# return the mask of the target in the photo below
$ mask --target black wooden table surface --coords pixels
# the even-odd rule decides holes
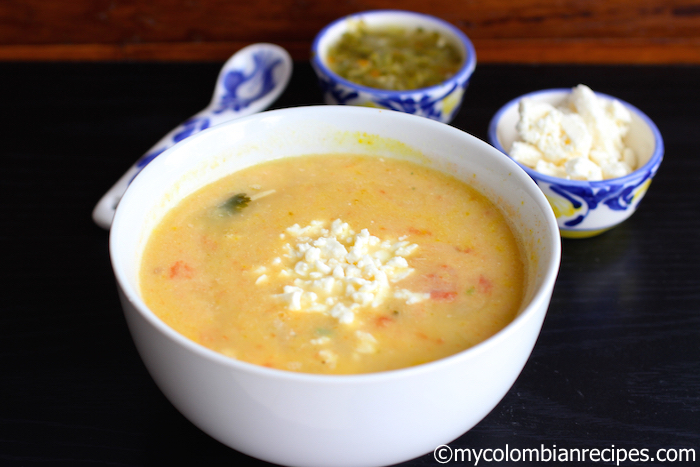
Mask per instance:
[[[175,410],[154,385],[138,357],[122,316],[108,257],[108,233],[92,223],[91,210],[99,198],[129,166],[167,132],[208,104],[220,64],[126,64],[4,63],[0,65],[0,152],[2,260],[0,266],[2,305],[0,316],[0,465],[166,465],[180,461],[188,465],[232,465],[247,458],[203,434]],[[656,122],[666,143],[665,159],[638,211],[622,225],[600,236],[584,240],[564,240],[561,270],[540,338],[518,381],[497,407],[477,426],[450,444],[452,448],[496,449],[646,449],[650,460],[643,465],[662,465],[655,457],[682,458],[692,452],[700,460],[700,67],[478,66],[462,108],[453,125],[485,140],[489,118],[504,103],[525,92],[552,87],[571,87],[581,83],[634,104]],[[309,63],[296,63],[292,82],[274,108],[322,103]],[[405,465],[438,465],[430,453]]]

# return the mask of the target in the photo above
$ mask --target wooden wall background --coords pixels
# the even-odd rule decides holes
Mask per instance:
[[[700,1],[694,0],[298,0],[0,0],[0,60],[118,61],[125,60],[192,61],[223,61],[240,48],[253,42],[273,42],[287,48],[295,59],[306,60],[312,39],[324,25],[346,14],[371,9],[402,8],[436,15],[460,27],[475,43],[479,63],[557,63],[700,64]]]

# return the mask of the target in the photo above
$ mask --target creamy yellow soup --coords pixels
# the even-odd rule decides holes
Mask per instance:
[[[290,158],[269,162],[234,173],[192,194],[167,214],[151,235],[143,255],[140,277],[141,294],[148,307],[170,326],[193,341],[232,358],[273,368],[310,373],[343,374],[366,373],[409,367],[449,356],[482,342],[512,321],[520,308],[526,281],[519,242],[501,211],[478,191],[448,175],[407,161],[356,155],[324,155]]]

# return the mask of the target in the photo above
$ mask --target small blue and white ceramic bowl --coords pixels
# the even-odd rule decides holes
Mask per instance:
[[[444,20],[424,14],[399,10],[376,10],[353,14],[337,20],[320,31],[313,43],[311,53],[311,63],[318,77],[326,104],[336,105],[341,104],[385,108],[426,117],[446,123],[451,122],[456,115],[461,105],[463,96],[476,65],[476,54],[472,43],[462,31]],[[456,74],[445,82],[431,87],[402,91],[393,91],[367,87],[349,81],[336,74],[329,68],[327,59],[329,48],[341,38],[342,34],[358,24],[362,22],[368,27],[397,26],[409,28],[421,27],[430,31],[437,31],[457,46],[464,59],[462,66]]]
[[[604,94],[596,93],[599,98],[610,100],[615,99],[622,104],[630,111],[632,118],[629,131],[624,140],[625,144],[636,152],[638,160],[638,168],[627,176],[599,181],[585,181],[564,179],[540,173],[529,167],[519,164],[534,180],[546,196],[556,216],[561,236],[567,238],[585,238],[595,236],[616,226],[631,216],[635,211],[646,192],[662,161],[664,153],[664,144],[659,130],[649,117],[631,104]],[[491,120],[488,130],[488,141],[497,149],[507,154],[518,135],[516,128],[519,117],[519,101],[525,97],[540,102],[546,102],[556,106],[566,99],[572,89],[549,89],[526,94],[509,102],[498,111]]]

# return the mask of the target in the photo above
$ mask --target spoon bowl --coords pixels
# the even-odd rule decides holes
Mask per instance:
[[[129,168],[126,172],[99,201],[93,211],[92,216],[95,223],[106,229],[110,228],[116,208],[124,193],[135,176],[156,157],[170,147],[190,136],[214,125],[256,113],[266,109],[279,97],[286,87],[291,76],[293,66],[291,57],[285,49],[276,45],[267,43],[257,43],[243,48],[230,57],[219,72],[213,96],[209,106],[185,121],[166,135]]]

